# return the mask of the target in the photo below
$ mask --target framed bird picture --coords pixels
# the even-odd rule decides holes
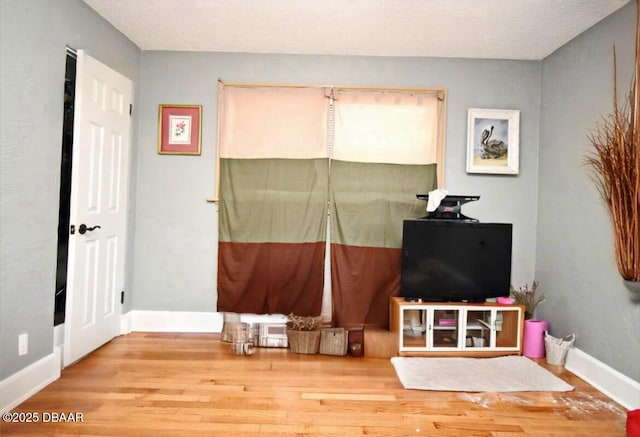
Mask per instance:
[[[491,109],[469,108],[468,113],[468,135],[466,173],[503,174],[519,174],[519,110]]]

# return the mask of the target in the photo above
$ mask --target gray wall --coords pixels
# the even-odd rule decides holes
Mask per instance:
[[[640,382],[640,341],[640,306],[632,303],[615,267],[611,221],[590,177],[590,170],[583,165],[584,154],[590,149],[587,134],[595,129],[596,123],[612,109],[613,87],[612,48],[615,43],[618,60],[618,85],[621,99],[628,90],[633,69],[636,16],[636,1],[632,3],[581,35],[543,61],[541,122],[540,129],[540,184],[538,202],[538,223],[536,275],[549,299],[540,306],[539,316],[549,320],[552,334],[562,336],[575,332],[577,336],[576,347],[635,380]]]
[[[140,50],[80,0],[1,0],[0,5],[0,97],[1,101],[0,160],[0,380],[53,352],[53,323],[60,172],[66,46],[87,50],[89,54],[130,78],[135,84],[139,83]],[[29,354],[18,357],[17,337],[22,332],[29,333]],[[130,268],[127,282],[129,290],[132,278]],[[134,241],[130,237],[129,256]],[[132,237],[133,216],[129,232]],[[136,153],[133,157],[134,170]]]
[[[134,294],[133,308],[137,310],[212,311],[216,310],[217,230],[217,205],[205,201],[214,195],[215,168],[217,79],[234,82],[352,85],[391,87],[443,87],[448,89],[446,176],[446,188],[453,194],[478,194],[481,201],[465,206],[465,214],[483,220],[514,223],[513,284],[530,283],[534,278],[538,163],[538,138],[541,62],[446,59],[272,55],[258,54],[143,52],[142,62],[136,217]],[[521,146],[521,173],[517,176],[468,175],[465,171],[467,110],[470,106],[521,110],[520,142]],[[203,138],[202,157],[157,155],[157,108],[160,103],[203,104]]]

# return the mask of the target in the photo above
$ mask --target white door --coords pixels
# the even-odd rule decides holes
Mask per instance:
[[[78,50],[76,77],[70,223],[66,309],[64,336],[64,366],[69,365],[120,334],[121,307],[120,294],[124,286],[127,210],[127,198],[129,179],[130,126],[130,108],[132,92],[132,81]]]

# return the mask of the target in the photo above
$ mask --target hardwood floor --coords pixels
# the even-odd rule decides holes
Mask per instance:
[[[38,413],[39,423],[1,423],[0,430],[2,436],[222,436],[476,436],[625,436],[626,410],[566,370],[539,362],[576,388],[573,392],[467,393],[403,390],[388,359],[294,354],[285,349],[257,348],[252,356],[238,356],[231,353],[230,344],[221,342],[216,334],[167,334],[133,333],[118,338],[63,371],[62,377],[14,409],[14,413]],[[54,413],[65,413],[65,419],[74,418],[77,422],[55,423]]]

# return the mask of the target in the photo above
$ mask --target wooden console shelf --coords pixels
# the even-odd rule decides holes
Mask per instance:
[[[398,354],[402,356],[455,356],[486,357],[506,355],[521,355],[524,321],[524,306],[515,304],[439,302],[410,302],[401,297],[392,297],[390,303],[390,330],[398,337]]]

